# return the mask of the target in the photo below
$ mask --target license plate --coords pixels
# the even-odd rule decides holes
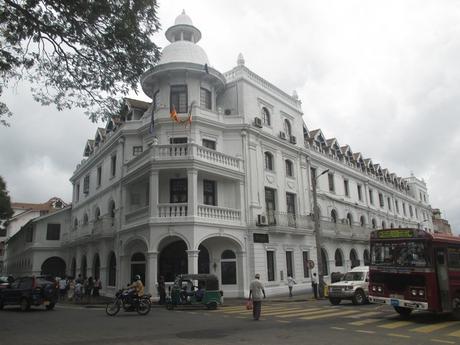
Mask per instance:
[[[46,306],[50,304],[50,301],[44,301],[44,305]]]
[[[390,302],[391,305],[394,306],[399,306],[399,300],[393,299],[391,299]]]

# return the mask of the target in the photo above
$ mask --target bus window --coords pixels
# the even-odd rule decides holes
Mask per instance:
[[[437,263],[440,265],[444,265],[445,263],[445,259],[444,252],[440,251],[438,251],[437,254]]]

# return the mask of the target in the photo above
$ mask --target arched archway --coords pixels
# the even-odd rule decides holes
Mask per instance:
[[[210,274],[210,259],[209,252],[207,248],[201,244],[200,244],[198,248],[199,249],[198,262],[198,273]]]
[[[166,239],[167,243],[161,250],[159,256],[159,266],[158,275],[164,277],[165,281],[169,282],[174,281],[176,275],[180,274],[184,274],[188,273],[188,266],[187,245],[183,240],[177,238],[170,238]]]
[[[47,275],[55,277],[60,277],[62,278],[66,276],[66,265],[65,261],[61,258],[56,256],[48,258],[44,261],[41,267],[41,274],[43,275]]]
[[[92,269],[93,278],[98,279],[96,278],[100,278],[100,259],[98,254],[95,254],[93,260],[93,271]]]
[[[84,255],[81,260],[80,273],[83,279],[85,279],[87,276],[87,264],[86,255]]]
[[[325,276],[329,275],[328,261],[327,254],[326,250],[323,247],[321,250],[321,258],[322,262],[323,274]]]
[[[353,268],[360,265],[360,261],[359,260],[356,252],[355,249],[351,249],[349,258],[351,263],[351,268]]]
[[[369,250],[367,249],[365,249],[363,255],[363,257],[364,265],[367,266],[370,264],[370,259]]]
[[[221,256],[221,279],[222,285],[232,285],[237,284],[237,262],[235,253],[231,250],[224,250]]]
[[[335,254],[335,266],[338,267],[342,267],[343,265],[343,258],[342,251],[340,249],[336,249]]]
[[[146,281],[145,279],[146,277],[146,258],[144,254],[145,253],[137,252],[133,254],[132,254],[130,263],[131,265],[131,282],[135,281],[135,278],[138,274],[141,278],[141,280],[145,285]]]

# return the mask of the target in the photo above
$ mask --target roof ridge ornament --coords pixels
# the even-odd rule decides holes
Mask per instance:
[[[237,65],[240,66],[244,66],[245,64],[245,60],[242,53],[239,53],[237,60]]]

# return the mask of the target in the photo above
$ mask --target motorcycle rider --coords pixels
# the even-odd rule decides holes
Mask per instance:
[[[135,275],[135,279],[131,285],[128,285],[128,289],[132,289],[129,293],[129,298],[128,300],[131,305],[133,305],[133,299],[135,295],[139,298],[143,296],[144,294],[144,286],[141,280],[141,279],[140,275]]]

